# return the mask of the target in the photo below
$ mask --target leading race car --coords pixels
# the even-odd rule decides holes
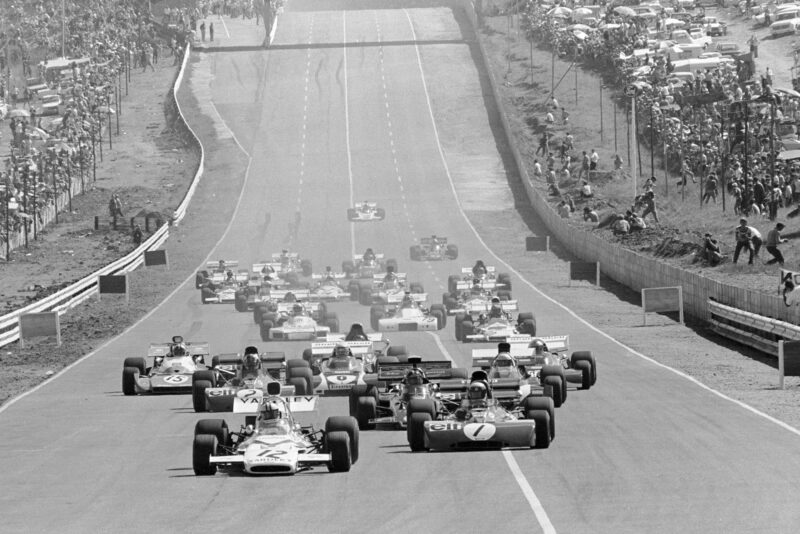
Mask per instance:
[[[448,244],[447,238],[433,235],[431,237],[421,238],[419,244],[410,247],[410,258],[414,261],[430,261],[453,260],[458,258],[458,247],[453,244]]]
[[[281,395],[310,395],[313,388],[312,373],[307,363],[301,359],[286,361],[285,352],[268,352],[259,354],[257,347],[246,347],[244,354],[224,354],[213,357],[211,370],[195,371],[192,377],[192,389],[193,407],[196,412],[220,412],[231,411],[237,394],[243,390],[256,389],[266,392],[269,383],[277,383],[281,385]]]
[[[456,339],[465,342],[496,342],[509,341],[513,339],[519,342],[530,341],[530,338],[536,335],[536,322],[533,313],[528,312],[518,313],[515,321],[512,314],[518,310],[518,305],[516,300],[504,301],[497,297],[493,297],[489,303],[474,302],[461,313],[456,313]]]
[[[478,260],[473,267],[461,267],[461,273],[448,276],[448,292],[453,293],[458,293],[457,283],[461,282],[473,285],[475,280],[479,280],[482,287],[496,291],[503,290],[510,292],[512,288],[510,276],[508,273],[497,273],[495,266],[486,266],[482,260]]]
[[[351,416],[357,419],[360,429],[373,429],[378,425],[390,425],[397,428],[405,429],[407,425],[407,412],[409,403],[425,399],[433,402],[437,413],[445,412],[444,404],[449,392],[463,390],[469,376],[466,369],[452,368],[452,361],[422,361],[420,357],[410,356],[405,363],[401,363],[394,357],[387,356],[377,359],[377,375],[373,384],[369,378],[366,386],[356,386],[350,390],[349,408]]]
[[[352,222],[381,221],[385,219],[385,211],[383,208],[379,208],[375,202],[364,201],[356,204],[354,208],[350,208],[347,210],[348,220]]]
[[[358,459],[359,445],[358,427],[355,420],[349,417],[329,417],[326,421],[324,430],[317,431],[311,426],[301,426],[293,416],[293,412],[314,411],[318,397],[312,396],[279,397],[279,386],[275,384],[269,388],[268,394],[264,395],[258,390],[251,390],[253,396],[241,400],[234,409],[236,413],[257,414],[247,417],[245,425],[237,432],[229,432],[227,424],[223,419],[209,419],[197,421],[193,443],[193,470],[196,475],[215,475],[219,467],[232,471],[239,471],[252,475],[295,474],[323,464],[332,472],[347,472]]]
[[[276,340],[309,340],[325,338],[330,334],[338,332],[339,328],[338,315],[334,312],[327,312],[327,308],[320,302],[282,302],[278,303],[274,311],[270,311],[262,315],[262,319],[260,327],[260,334],[263,341]]]
[[[382,332],[403,331],[435,331],[446,327],[446,312],[443,305],[439,304],[431,305],[429,309],[423,305],[427,298],[427,294],[414,294],[407,292],[403,295],[388,295],[388,305],[372,305],[370,312],[372,329]]]
[[[191,389],[191,378],[195,371],[209,369],[206,359],[211,357],[209,343],[185,342],[182,336],[173,336],[172,341],[168,343],[150,344],[146,357],[129,357],[124,360],[122,378],[122,390],[124,395],[132,395],[146,393],[188,393]],[[149,367],[147,359],[152,359]]]
[[[477,449],[519,447],[532,448],[548,448],[554,436],[554,408],[552,399],[545,397],[526,397],[512,409],[502,406],[494,397],[492,389],[485,372],[475,370],[465,394],[460,397],[460,406],[449,414],[435,414],[432,404],[428,410],[412,407],[407,426],[407,438],[411,451]]]

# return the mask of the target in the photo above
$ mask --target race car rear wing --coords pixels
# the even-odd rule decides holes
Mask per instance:
[[[297,300],[308,299],[310,295],[310,290],[306,289],[284,290],[280,289],[276,290],[272,288],[269,292],[269,296],[270,300],[282,300],[286,297],[288,293],[292,293]],[[289,304],[295,304],[293,303],[286,303]]]
[[[344,273],[335,273],[331,272],[331,273],[316,274],[312,274],[312,279],[317,280],[322,280],[331,277],[335,279],[342,279],[348,276]]]
[[[311,342],[311,346],[312,356],[321,356],[324,358],[330,357],[334,349],[338,344],[343,343],[349,347],[354,357],[359,358],[363,357],[365,355],[373,352],[373,341],[338,341]]]
[[[384,272],[380,274],[373,274],[373,282],[383,282],[386,275]],[[403,281],[407,280],[407,273],[393,273],[396,281]]]
[[[424,237],[420,239],[420,244],[425,245],[433,245],[437,244],[446,245],[448,241],[446,237],[437,237],[435,240],[431,237]]]
[[[454,313],[460,313],[460,312],[473,314],[486,313],[491,309],[492,304],[489,300],[484,302],[470,302],[461,309],[453,310]],[[500,308],[505,312],[509,313],[518,311],[518,300],[507,300],[505,301],[500,301]]]
[[[391,304],[398,304],[402,302],[405,296],[404,294],[398,293],[391,293],[386,295],[386,301]],[[427,301],[427,293],[408,293],[415,302],[420,303]]]
[[[484,279],[478,281],[478,285],[481,289],[490,290],[496,289],[498,285],[495,281],[491,280],[482,280]],[[473,288],[475,285],[472,281],[468,281],[460,281],[456,283],[456,289],[460,291],[467,291]]]
[[[271,253],[271,259],[275,262],[280,263],[283,258],[294,260],[299,260],[299,253],[294,252],[290,252],[285,254],[281,253]]]
[[[185,342],[187,350],[189,356],[193,356],[200,355],[205,356],[210,354],[210,344],[207,342]],[[147,356],[150,357],[162,357],[170,355],[172,344],[170,343],[153,343],[149,345]]]
[[[414,368],[414,364],[410,363],[379,363],[377,370],[377,381],[398,382],[404,378],[408,370]],[[416,368],[421,369],[429,379],[433,380],[440,379],[448,379],[452,378],[452,362],[445,360],[443,361],[421,361],[416,364]]]
[[[461,270],[462,275],[469,275],[471,278],[473,275],[473,268],[469,267],[462,267]],[[493,266],[487,266],[485,267],[487,275],[488,274],[494,274],[496,270],[497,269]]]
[[[518,365],[535,365],[533,356],[535,349],[528,346],[533,339],[540,339],[545,342],[548,352],[552,353],[565,352],[569,350],[569,342],[568,335],[562,336],[552,336],[535,338],[530,336],[514,336],[509,338],[508,342],[511,348],[510,354],[517,359]],[[486,348],[484,349],[473,349],[472,353],[473,367],[479,367],[485,369],[491,366],[498,352],[497,348]]]
[[[267,272],[276,272],[280,271],[281,267],[280,262],[261,262],[252,264],[251,272],[261,274],[266,267]]]
[[[370,343],[381,342],[388,342],[384,336],[384,334],[380,332],[365,333]],[[328,334],[325,339],[326,342],[336,342],[345,341],[346,336],[347,334],[342,333],[338,334]]]
[[[206,261],[206,270],[212,271],[219,270],[221,265],[219,265],[220,259],[216,261]],[[239,262],[235,260],[221,260],[224,263],[223,268],[226,270],[237,268],[239,264]]]
[[[353,260],[356,264],[359,262],[363,261],[363,254],[354,254],[353,256]],[[384,259],[385,255],[386,254],[380,253],[378,253],[374,255],[375,259],[379,261]]]

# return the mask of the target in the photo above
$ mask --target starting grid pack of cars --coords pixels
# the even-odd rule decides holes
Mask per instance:
[[[548,448],[555,436],[555,410],[566,401],[569,389],[589,389],[596,383],[597,363],[591,351],[569,352],[568,336],[538,336],[534,314],[521,311],[512,296],[511,278],[480,261],[450,276],[441,303],[427,304],[429,297],[420,282],[409,282],[407,273],[399,272],[397,261],[367,249],[363,255],[343,260],[341,272],[313,273],[311,262],[285,250],[242,270],[236,261],[209,262],[195,277],[202,303],[231,304],[237,312],[252,314],[263,341],[300,341],[303,345],[296,357],[251,346],[241,353],[211,354],[209,344],[175,336],[168,342],[151,344],[145,356],[124,359],[121,389],[125,395],[173,392],[190,394],[195,412],[231,413],[244,420],[230,427],[226,418],[202,419],[196,424],[193,441],[193,468],[196,475],[214,475],[218,470],[239,471],[253,475],[292,474],[322,466],[333,472],[349,470],[359,457],[359,433],[380,427],[404,431],[411,451],[445,451],[481,448]],[[480,344],[472,352],[471,369],[453,367],[451,360],[431,361],[409,355],[405,347],[391,344],[385,333],[442,330],[451,319],[457,341]],[[322,429],[302,425],[294,415],[315,410],[322,396],[348,396],[349,413],[327,418]],[[458,249],[444,237],[430,236],[410,248],[411,260],[435,261],[457,259]],[[328,310],[330,303],[347,299],[369,307],[371,332],[356,322],[343,334],[336,313]],[[382,220],[386,214],[373,203],[365,202],[348,211],[350,221]]]

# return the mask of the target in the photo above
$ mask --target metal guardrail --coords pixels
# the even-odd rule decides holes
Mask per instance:
[[[62,315],[68,310],[83,302],[97,293],[98,277],[102,275],[117,274],[123,274],[133,271],[143,263],[145,251],[157,249],[165,242],[169,235],[169,226],[164,224],[140,246],[124,257],[104,267],[62,290],[25,307],[0,317],[0,348],[19,339],[19,317],[23,314],[55,311]]]
[[[745,311],[710,300],[708,302],[711,328],[719,335],[749,346],[763,352],[774,356],[778,356],[778,342],[782,340],[800,340],[800,326]]]

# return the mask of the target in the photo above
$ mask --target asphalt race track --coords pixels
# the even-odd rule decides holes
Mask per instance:
[[[213,353],[239,351],[251,343],[265,349],[251,315],[234,312],[232,305],[202,305],[191,279],[145,320],[60,377],[0,412],[0,531],[9,532],[243,532],[252,529],[275,532],[560,532],[565,533],[630,532],[797,532],[800,527],[798,435],[628,350],[578,319],[513,274],[513,291],[523,311],[535,311],[542,335],[569,334],[572,350],[592,349],[598,360],[598,383],[589,391],[570,391],[566,404],[556,412],[557,436],[549,450],[410,454],[404,432],[378,430],[361,433],[360,460],[348,474],[328,474],[325,468],[283,479],[234,476],[194,477],[191,465],[192,430],[197,419],[188,396],[123,397],[119,388],[123,355],[141,355],[147,344],[179,333],[189,340],[210,341]],[[507,209],[508,194],[503,159],[492,137],[497,118],[486,102],[473,37],[462,19],[448,9],[331,9],[332,4],[299,2],[281,18],[273,50],[208,54],[192,68],[208,68],[214,74],[210,89],[217,112],[252,160],[244,190],[229,232],[209,257],[239,260],[245,266],[285,247],[312,259],[317,272],[369,247],[396,259],[411,281],[422,281],[433,302],[439,301],[449,273],[480,258],[507,271],[470,223],[469,215]],[[471,347],[455,342],[452,321],[438,334],[405,333],[389,337],[428,359],[452,358],[458,366],[467,366]],[[409,247],[417,238],[435,233],[447,237],[461,249],[459,261],[434,263],[410,262]],[[355,201],[369,199],[386,208],[385,222],[348,225],[345,211]],[[344,330],[353,321],[369,323],[368,308],[347,302],[333,305]],[[345,398],[322,398],[319,412],[303,419],[321,425],[327,416],[347,412]],[[270,349],[300,355],[304,342],[270,344]]]

